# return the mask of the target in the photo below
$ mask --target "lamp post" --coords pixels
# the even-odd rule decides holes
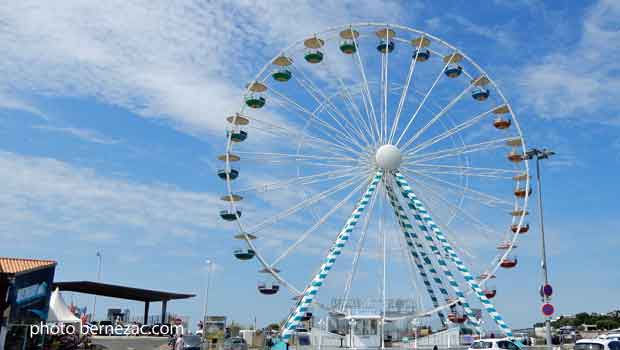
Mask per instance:
[[[96,251],[96,255],[98,259],[97,277],[97,281],[99,284],[101,276],[102,260],[102,255],[100,251]],[[92,319],[91,321],[95,322],[96,308],[97,301],[97,297],[95,294],[93,304]]]
[[[208,301],[210,282],[210,276],[212,268],[213,262],[211,259],[207,258],[206,261],[207,268],[206,275],[206,283],[204,295],[205,295],[203,322],[202,336],[203,342],[205,342],[207,338],[207,317],[208,305]]]
[[[526,152],[526,158],[531,159],[536,158],[536,170],[537,182],[538,200],[539,218],[541,234],[541,250],[542,260],[541,264],[544,282],[543,286],[548,285],[548,270],[546,253],[545,234],[544,228],[542,191],[541,189],[540,160],[547,159],[556,153],[552,151],[544,148],[541,150],[533,148]],[[550,317],[545,317],[545,336],[547,345],[552,346],[551,330],[550,321]],[[544,304],[548,303],[550,295],[543,291],[541,286],[542,300]]]

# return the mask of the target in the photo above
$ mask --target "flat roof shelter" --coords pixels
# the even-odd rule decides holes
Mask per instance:
[[[144,324],[148,322],[149,306],[151,302],[162,302],[161,320],[164,322],[166,314],[167,302],[171,300],[194,298],[195,294],[186,294],[161,291],[144,289],[129,287],[89,281],[70,281],[68,282],[57,282],[53,284],[62,291],[71,291],[81,293],[123,299],[145,302],[144,315]]]

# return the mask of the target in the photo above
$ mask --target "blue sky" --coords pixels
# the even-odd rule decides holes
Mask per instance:
[[[620,5],[612,0],[581,2],[495,1],[472,7],[470,2],[341,2],[299,1],[292,7],[290,2],[205,2],[127,1],[92,3],[65,1],[52,5],[25,1],[0,5],[0,45],[4,56],[0,62],[0,201],[4,212],[0,223],[1,255],[57,259],[57,280],[95,279],[97,249],[104,254],[103,282],[199,294],[194,300],[171,303],[170,310],[200,319],[206,256],[216,260],[209,310],[247,324],[256,314],[260,323],[282,319],[291,305],[288,294],[266,299],[255,292],[257,264],[241,265],[231,256],[233,227],[222,222],[217,216],[224,185],[214,174],[217,164],[215,157],[225,149],[225,117],[238,110],[246,82],[288,43],[303,38],[326,27],[360,21],[374,21],[401,24],[436,35],[463,50],[494,78],[512,105],[528,145],[553,148],[559,155],[544,163],[544,187],[551,279],[556,291],[553,302],[560,313],[617,309],[619,281],[616,253],[620,246],[616,232],[620,140],[619,73]],[[520,266],[498,281],[497,305],[511,324],[524,328],[539,319],[537,245],[538,229],[523,239]],[[99,302],[98,310],[122,304],[114,299]],[[75,300],[90,305],[92,299],[75,295]],[[133,312],[140,314],[142,305],[128,303]],[[322,254],[309,249],[308,259]]]

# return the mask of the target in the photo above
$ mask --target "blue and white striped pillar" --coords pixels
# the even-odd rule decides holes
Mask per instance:
[[[456,252],[452,247],[441,230],[431,217],[421,201],[417,197],[402,174],[398,170],[395,174],[396,182],[401,190],[403,195],[408,198],[416,214],[416,220],[420,221],[431,229],[437,239],[442,245],[444,249],[463,277],[470,287],[475,293],[485,309],[490,316],[496,323],[502,332],[508,337],[512,337],[513,334],[510,328],[496,309],[492,303],[485,295],[482,289],[462,260],[458,256]],[[471,310],[468,305],[469,313],[466,309],[469,318]]]
[[[282,338],[286,343],[291,338],[306,312],[308,311],[310,306],[324,282],[329,272],[332,268],[337,258],[342,252],[342,250],[348,240],[362,213],[369,203],[371,198],[383,176],[383,170],[378,170],[374,176],[362,198],[360,200],[330,249],[328,254],[318,272],[305,289],[297,305],[288,318],[281,333]]]

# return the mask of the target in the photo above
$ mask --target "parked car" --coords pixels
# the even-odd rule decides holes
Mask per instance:
[[[574,350],[620,350],[620,340],[615,339],[582,339],[577,341],[574,347]]]
[[[243,338],[239,337],[233,337],[225,340],[224,345],[224,350],[248,350],[248,347],[246,342]]]
[[[473,342],[467,350],[480,350],[484,349],[493,350],[520,350],[524,349],[524,346],[507,338],[502,338],[498,339],[492,338],[487,339],[481,339]]]
[[[202,340],[200,335],[187,335],[183,337],[184,343],[184,350],[200,350],[201,348]]]

